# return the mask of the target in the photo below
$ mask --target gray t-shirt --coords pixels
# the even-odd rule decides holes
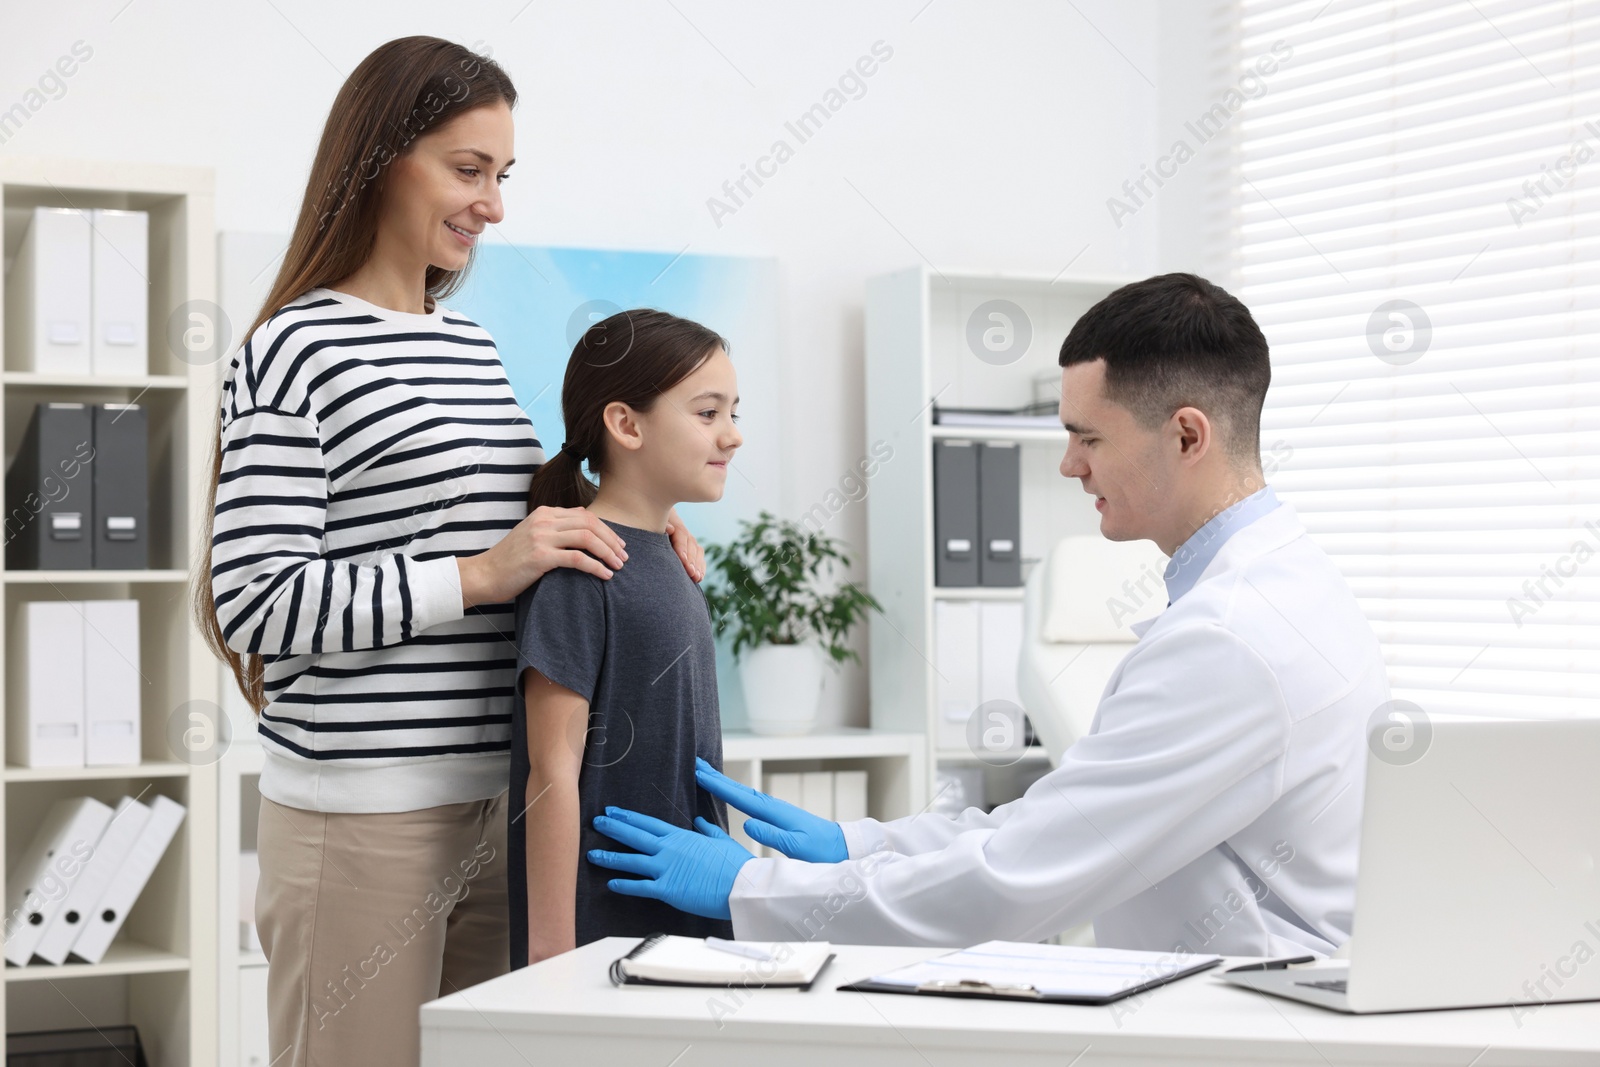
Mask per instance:
[[[589,700],[590,712],[579,776],[580,840],[576,903],[576,945],[607,936],[647,936],[654,933],[732,937],[731,923],[686,914],[658,901],[613,893],[605,882],[634,876],[588,863],[587,850],[632,851],[595,830],[591,821],[609,805],[627,808],[691,829],[696,815],[727,829],[725,806],[700,789],[693,778],[696,755],[721,768],[722,752],[713,632],[708,605],[701,589],[687,574],[667,535],[603,520],[627,542],[628,560],[608,581],[568,567],[550,571],[516,599],[517,669],[513,714],[508,842],[512,967],[525,966],[527,943],[526,821],[541,816],[537,802],[523,814],[529,769],[522,673],[527,666]]]

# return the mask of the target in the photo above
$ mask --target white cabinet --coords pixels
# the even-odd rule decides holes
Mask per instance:
[[[150,566],[142,570],[0,571],[0,631],[9,626],[27,602],[130,601],[137,605],[139,696],[138,763],[114,766],[24,767],[15,751],[4,754],[0,856],[14,862],[46,809],[58,798],[90,795],[113,806],[121,796],[168,796],[188,809],[181,827],[100,963],[32,964],[4,969],[4,1031],[135,1025],[150,1063],[168,1067],[215,1062],[217,1014],[217,847],[215,751],[190,742],[192,714],[214,722],[218,695],[215,661],[190,619],[190,565],[201,525],[216,369],[169,344],[168,319],[214,299],[213,173],[209,168],[0,155],[0,208],[8,270],[35,207],[147,212],[148,259],[145,282],[147,335],[134,340],[148,349],[148,373],[68,375],[28,368],[27,353],[8,344],[0,370],[0,429],[6,467],[15,456],[30,414],[39,402],[137,403],[146,411],[149,436]],[[0,662],[7,716],[26,714],[14,650],[0,633]],[[0,336],[15,338],[4,322],[19,309],[0,303]],[[6,514],[13,517],[18,501],[6,501]]]
[[[270,1062],[268,1035],[267,992],[267,968],[263,962],[240,967],[237,974],[238,1044],[238,1067],[266,1067]]]
[[[933,444],[937,440],[1015,441],[1021,445],[1021,554],[1025,576],[1061,537],[1099,531],[1091,498],[1058,471],[1068,436],[1063,428],[970,428],[934,424],[933,407],[1018,408],[1046,394],[1059,401],[1058,349],[1081,313],[1129,279],[1050,278],[943,272],[917,267],[868,279],[865,310],[867,450],[880,460],[868,484],[868,549],[871,590],[886,610],[870,619],[871,719],[874,729],[920,733],[927,738],[930,790],[936,789],[939,769],[961,766],[980,769],[988,804],[1011,799],[1048,767],[1040,747],[996,758],[969,743],[965,718],[987,700],[1016,701],[1014,654],[1008,687],[1003,649],[1019,640],[1022,587],[947,588],[934,586]],[[941,651],[958,658],[947,671],[938,663]],[[935,617],[949,623],[942,635]]]

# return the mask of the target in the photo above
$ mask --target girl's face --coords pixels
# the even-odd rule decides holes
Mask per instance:
[[[391,246],[384,250],[425,268],[430,265],[454,272],[465,269],[470,252],[489,224],[501,222],[504,215],[500,187],[513,160],[513,125],[510,109],[502,101],[468,110],[449,122],[416,138],[410,151],[392,160],[380,211],[378,244]]]
[[[736,425],[738,398],[735,368],[724,350],[720,347],[694,372],[664,393],[648,413],[636,413],[641,441],[649,445],[638,449],[634,460],[642,465],[640,476],[672,502],[707,502],[720,500],[726,485],[729,461],[744,440]]]

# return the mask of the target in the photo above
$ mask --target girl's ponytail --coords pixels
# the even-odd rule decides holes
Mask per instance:
[[[597,494],[597,487],[583,472],[583,460],[574,454],[573,442],[564,442],[562,448],[549,457],[533,476],[529,492],[529,512],[543,506],[566,508],[585,508]]]

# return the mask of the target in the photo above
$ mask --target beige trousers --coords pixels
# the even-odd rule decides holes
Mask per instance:
[[[261,874],[255,910],[259,934],[268,961],[270,1067],[415,1067],[419,1062],[419,1006],[509,971],[505,794],[495,798],[399,813],[323,813],[283,806],[263,798],[257,830]]]

